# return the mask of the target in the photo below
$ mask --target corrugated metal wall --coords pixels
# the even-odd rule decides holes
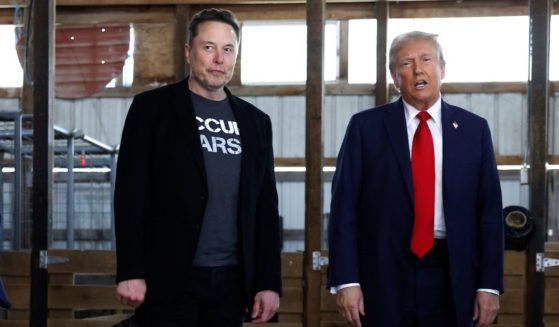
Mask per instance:
[[[493,135],[495,150],[498,155],[522,155],[527,152],[527,99],[525,94],[508,93],[492,94],[452,94],[442,96],[447,102],[469,109],[487,119]],[[109,145],[117,145],[119,141],[126,114],[132,98],[92,98],[81,100],[56,100],[54,111],[54,123],[66,129],[82,129],[85,134]],[[263,96],[261,97],[244,97],[271,116],[274,133],[274,148],[276,157],[305,157],[305,96]],[[327,96],[325,102],[325,112],[323,116],[324,130],[324,157],[335,157],[343,139],[348,121],[354,113],[372,107],[374,103],[374,96]],[[277,180],[280,202],[280,213],[284,218],[284,228],[292,230],[303,229],[304,223],[304,182],[302,178],[288,179]],[[519,183],[517,172],[502,172],[501,177],[504,205],[519,205],[528,206],[528,187]],[[550,103],[550,128],[549,149],[552,154],[559,155],[559,94],[553,94]],[[17,110],[19,103],[17,99],[0,99],[0,110]],[[324,212],[329,213],[330,190],[331,182],[326,178],[324,189]],[[302,241],[287,242],[284,251],[300,250],[304,247]],[[549,220],[559,220],[559,217],[553,217]],[[550,197],[557,198],[555,191]],[[553,226],[559,226],[557,221]],[[558,200],[549,199],[553,202]]]

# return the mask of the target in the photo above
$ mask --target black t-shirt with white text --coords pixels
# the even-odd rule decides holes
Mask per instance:
[[[193,266],[211,267],[233,265],[238,264],[238,251],[237,212],[242,149],[240,133],[228,97],[220,101],[214,101],[192,93],[194,108],[205,164],[208,188],[208,200]]]

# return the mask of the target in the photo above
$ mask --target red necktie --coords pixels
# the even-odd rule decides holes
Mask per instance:
[[[415,116],[421,120],[415,133],[412,146],[412,156],[411,160],[412,168],[415,218],[411,243],[411,250],[417,257],[421,258],[432,248],[434,240],[434,213],[435,191],[435,161],[433,141],[427,122],[430,116],[427,112],[423,111]]]

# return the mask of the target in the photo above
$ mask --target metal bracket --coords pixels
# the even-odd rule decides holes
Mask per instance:
[[[58,264],[65,263],[69,261],[69,258],[65,257],[55,256],[48,256],[48,251],[46,250],[41,250],[40,253],[40,268],[45,269],[47,269],[49,264]]]
[[[544,253],[537,253],[536,256],[536,271],[539,272],[544,272],[546,268],[559,266],[559,259],[549,258],[544,257]]]
[[[329,259],[328,257],[322,256],[320,251],[313,251],[312,254],[312,266],[314,271],[320,271],[322,266],[328,265]]]

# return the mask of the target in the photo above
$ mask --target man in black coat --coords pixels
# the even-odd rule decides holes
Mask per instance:
[[[139,94],[133,100],[124,127],[118,160],[115,199],[115,210],[117,249],[117,298],[123,303],[136,308],[136,317],[142,326],[167,326],[240,327],[247,307],[254,323],[268,321],[278,309],[281,290],[281,251],[277,194],[274,173],[271,122],[267,115],[249,103],[231,94],[225,86],[232,78],[240,40],[239,24],[233,14],[227,10],[207,9],[194,16],[189,27],[190,36],[185,48],[187,61],[190,65],[190,76],[181,82]]]

